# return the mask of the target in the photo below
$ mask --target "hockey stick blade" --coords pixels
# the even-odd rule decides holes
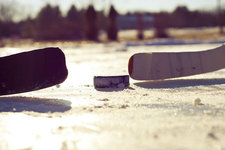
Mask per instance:
[[[53,86],[61,83],[67,78],[68,72],[66,65],[65,56],[63,52],[58,48],[48,47],[50,48],[39,49],[20,53],[4,57],[0,57],[0,95],[4,95],[21,93],[26,92],[37,90]]]
[[[194,52],[165,52],[143,53],[137,53],[132,56],[129,60],[128,66],[129,74],[133,79],[138,80],[157,80],[181,77],[200,74],[214,71],[225,68],[225,45],[210,50]]]

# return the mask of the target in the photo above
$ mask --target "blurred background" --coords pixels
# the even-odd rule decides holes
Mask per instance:
[[[5,41],[10,40],[15,40],[28,39],[36,41],[53,41],[57,40],[64,41],[95,41],[99,42],[149,40],[157,38],[168,38],[185,40],[206,41],[224,40],[225,38],[223,26],[225,25],[225,11],[224,7],[225,3],[223,0],[137,0],[62,0],[0,0],[0,46],[3,46]]]

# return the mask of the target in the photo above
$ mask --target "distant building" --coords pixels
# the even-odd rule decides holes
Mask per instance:
[[[138,19],[136,14],[127,14],[125,15],[121,15],[117,17],[118,29],[121,30],[136,29],[138,28]],[[142,20],[144,24],[144,29],[151,29],[153,26],[153,16],[150,14],[143,14],[142,16]]]

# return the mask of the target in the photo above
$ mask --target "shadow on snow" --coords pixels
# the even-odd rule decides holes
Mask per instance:
[[[59,112],[63,112],[67,111],[71,109],[71,103],[70,101],[55,99],[40,98],[26,97],[0,97],[0,112],[15,112],[30,111],[42,113],[50,113]]]
[[[135,85],[144,88],[154,89],[167,88],[178,88],[182,87],[199,86],[203,85],[207,86],[212,85],[216,85],[225,84],[225,78],[215,78],[211,79],[184,79],[166,80],[148,81],[135,83]]]

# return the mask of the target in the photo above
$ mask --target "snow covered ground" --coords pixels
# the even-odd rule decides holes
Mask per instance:
[[[221,44],[204,43],[170,44],[162,44],[152,45],[144,43],[137,43],[133,45],[129,43],[92,43],[80,44],[68,42],[61,43],[43,43],[25,44],[21,46],[10,46],[0,48],[0,56],[4,56],[28,50],[50,46],[59,47],[65,52],[69,74],[68,79],[61,85],[37,91],[14,95],[0,97],[0,149],[7,150],[40,150],[44,149],[61,150],[105,150],[124,149],[134,150],[138,149],[165,150],[225,150],[225,69],[210,73],[187,77],[157,81],[138,81],[130,79],[130,87],[125,89],[114,89],[96,90],[93,85],[93,77],[99,75],[128,75],[128,70],[127,66],[129,57],[133,54],[139,52],[199,51],[217,47]]]

